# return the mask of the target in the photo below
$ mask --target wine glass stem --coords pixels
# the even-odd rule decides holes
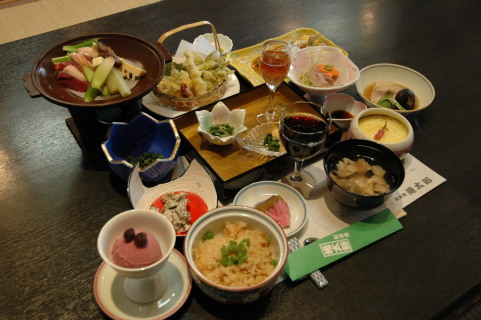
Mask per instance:
[[[291,175],[290,178],[292,181],[296,181],[298,182],[302,181],[302,177],[301,172],[302,168],[303,160],[295,160],[294,165],[294,171]]]
[[[265,113],[265,117],[267,121],[274,121],[274,119],[276,115],[275,101],[275,97],[276,87],[272,87],[274,88],[269,88],[269,104],[268,108]]]
[[[270,93],[269,94],[269,106],[271,109],[275,109],[275,99],[276,87],[271,87],[273,88],[269,88]]]

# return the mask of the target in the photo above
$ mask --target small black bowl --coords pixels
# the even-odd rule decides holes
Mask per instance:
[[[377,143],[366,140],[352,139],[338,142],[333,145],[324,155],[324,169],[327,176],[328,188],[333,197],[341,203],[351,208],[364,209],[371,209],[379,206],[383,204],[386,197],[398,189],[401,185],[405,177],[405,173],[403,165],[398,156],[387,148]],[[390,192],[386,194],[375,196],[366,196],[350,192],[344,189],[331,179],[329,175],[330,171],[335,170],[338,162],[344,158],[348,158],[355,161],[360,158],[364,158],[368,163],[380,165],[383,169],[387,171],[385,177],[391,188]]]

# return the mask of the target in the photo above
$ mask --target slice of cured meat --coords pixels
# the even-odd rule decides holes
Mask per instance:
[[[285,228],[290,225],[290,212],[289,207],[286,201],[282,197],[278,195],[274,195],[265,201],[257,205],[255,208],[267,214],[277,222],[280,227]]]
[[[82,81],[70,75],[63,72],[59,72],[57,76],[57,82],[66,87],[72,90],[78,91],[81,92],[86,92],[88,88],[88,82],[84,81]]]

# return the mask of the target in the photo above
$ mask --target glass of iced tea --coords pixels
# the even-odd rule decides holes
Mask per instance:
[[[263,44],[260,59],[260,71],[270,92],[269,99],[269,104],[261,110],[256,119],[261,123],[279,121],[279,109],[275,102],[275,94],[277,88],[287,76],[290,66],[290,50],[287,42],[274,40],[272,41],[268,41]]]
[[[303,161],[319,154],[323,150],[329,131],[332,120],[328,112],[321,106],[309,101],[298,101],[290,104],[282,109],[280,113],[279,131],[281,140],[286,150],[294,159],[294,171],[281,179],[282,182],[293,187],[301,193],[305,198],[309,197],[316,186],[316,179],[309,172],[302,170]]]

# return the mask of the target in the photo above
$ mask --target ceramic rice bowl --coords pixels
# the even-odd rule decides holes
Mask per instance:
[[[194,222],[184,241],[184,252],[194,280],[198,287],[207,295],[211,298],[217,301],[228,304],[245,304],[259,299],[267,294],[273,287],[276,283],[279,275],[282,271],[286,262],[288,253],[287,238],[282,230],[273,219],[260,211],[249,207],[231,205],[212,210],[207,213]],[[218,284],[204,276],[199,270],[196,265],[193,258],[193,251],[196,245],[201,241],[204,234],[208,231],[214,232],[214,234],[222,232],[223,226],[227,221],[243,221],[248,223],[249,228],[259,229],[264,231],[272,236],[271,245],[274,251],[274,257],[278,262],[274,270],[266,279],[255,285],[244,287],[231,287]]]

